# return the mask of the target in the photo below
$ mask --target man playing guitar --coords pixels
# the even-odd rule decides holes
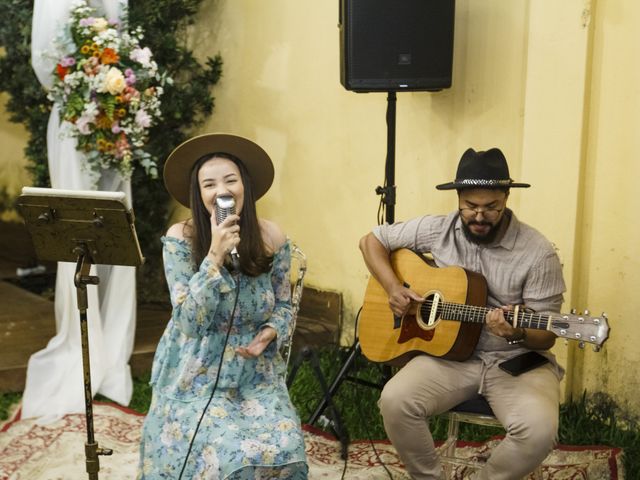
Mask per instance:
[[[461,157],[455,181],[436,186],[440,190],[457,189],[459,208],[445,217],[429,215],[390,225],[380,225],[361,239],[360,246],[365,262],[372,275],[383,288],[396,321],[425,303],[425,292],[413,290],[410,284],[400,278],[392,264],[391,253],[400,249],[421,253],[429,252],[438,267],[459,266],[482,275],[486,280],[487,313],[477,331],[477,343],[471,345],[467,358],[457,358],[453,355],[418,354],[412,357],[384,387],[379,403],[387,433],[413,479],[442,479],[442,469],[428,426],[428,418],[446,411],[480,392],[488,401],[495,415],[506,429],[506,437],[493,451],[489,459],[476,478],[495,480],[518,479],[533,471],[553,448],[557,433],[559,414],[559,384],[563,371],[549,351],[557,336],[546,328],[523,328],[514,305],[539,312],[559,312],[565,290],[561,264],[553,246],[541,233],[519,221],[507,205],[510,188],[527,188],[528,184],[514,182],[510,177],[506,159],[498,148],[478,152],[470,148]],[[505,372],[498,364],[531,351],[538,351],[549,361],[540,367],[523,372]]]

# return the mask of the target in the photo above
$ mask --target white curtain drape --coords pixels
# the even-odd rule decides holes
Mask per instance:
[[[55,300],[56,335],[50,340],[46,348],[32,355],[28,364],[26,385],[23,397],[22,417],[40,417],[44,423],[66,414],[84,412],[84,390],[79,315],[74,281],[75,263],[59,262],[56,281]],[[135,268],[119,266],[94,266],[91,273],[100,277],[100,286],[88,286],[88,326],[93,394],[100,393],[124,405],[128,405],[132,392],[132,380],[128,362],[133,349],[136,312],[135,287]],[[32,64],[37,77],[45,88],[51,88],[55,59],[46,55],[59,32],[67,23],[73,0],[35,0],[32,33]],[[48,162],[52,188],[90,190],[94,188],[88,175],[82,167],[83,155],[77,151],[75,139],[60,136],[61,129],[58,106],[54,105],[49,119],[47,135]],[[124,191],[131,206],[131,185],[118,174],[110,171],[101,176],[97,190],[106,191]],[[90,3],[109,19],[118,18],[126,5],[126,0],[97,0]]]

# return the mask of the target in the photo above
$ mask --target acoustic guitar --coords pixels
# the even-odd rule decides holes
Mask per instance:
[[[491,308],[486,306],[487,294],[487,284],[483,276],[460,267],[449,267],[439,268],[431,265],[428,259],[409,250],[401,249],[391,253],[392,268],[402,283],[425,298],[424,303],[416,303],[417,308],[400,318],[395,317],[389,306],[387,293],[373,276],[369,280],[365,294],[359,327],[359,339],[362,351],[369,360],[376,362],[403,363],[419,352],[451,360],[463,361],[471,355],[479,339],[486,315]],[[518,327],[551,331],[558,337],[579,341],[582,348],[585,343],[593,344],[596,352],[608,338],[609,330],[606,314],[599,317],[590,317],[587,310],[584,315],[570,314],[538,314],[514,307],[514,311],[505,312],[505,320]]]

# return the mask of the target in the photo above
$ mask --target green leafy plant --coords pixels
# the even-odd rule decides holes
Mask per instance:
[[[129,4],[129,23],[131,28],[142,27],[145,33],[144,42],[153,52],[155,61],[175,82],[171,85],[166,85],[162,99],[162,121],[151,128],[145,150],[158,160],[158,171],[162,171],[164,160],[173,148],[190,136],[196,127],[213,113],[214,101],[211,90],[222,74],[222,58],[218,55],[206,58],[201,64],[187,46],[187,27],[195,21],[195,17],[202,0],[135,0]],[[0,90],[10,94],[6,106],[11,121],[23,124],[30,134],[25,152],[33,186],[49,186],[46,145],[46,133],[50,110],[50,104],[31,67],[30,58],[31,25],[33,10],[33,0],[0,0],[0,8],[3,14],[0,20]],[[146,261],[138,271],[139,278],[143,278],[138,294],[143,301],[166,300],[166,290],[161,269],[161,245],[159,238],[166,225],[169,199],[161,178],[151,180],[140,168],[133,171],[132,182],[136,228]]]
[[[13,406],[21,400],[21,393],[4,393],[0,395],[0,421],[4,421],[9,418],[9,414]]]
[[[1,188],[0,186],[0,215],[4,212],[9,210],[13,208],[12,202],[11,201],[10,196],[7,191],[6,187],[2,186]]]
[[[0,90],[9,93],[6,109],[12,122],[24,124],[30,136],[24,152],[29,162],[28,167],[33,179],[33,184],[37,186],[49,186],[46,147],[46,132],[50,109],[50,105],[46,97],[46,92],[39,83],[31,67],[30,54],[31,19],[33,11],[33,2],[26,0],[0,0],[0,4],[3,14],[0,18],[0,72]]]

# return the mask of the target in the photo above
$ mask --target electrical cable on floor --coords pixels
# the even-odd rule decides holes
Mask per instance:
[[[388,475],[391,480],[393,480],[392,474],[382,460],[377,450],[373,441],[372,436],[368,428],[366,428],[367,423],[363,417],[362,409],[357,409],[361,424],[365,427],[365,431],[370,444],[379,463],[384,468]],[[357,313],[354,321],[355,325],[356,333],[359,322],[359,318],[362,311],[362,307],[361,306]],[[345,470],[342,477],[343,479],[346,469],[346,461],[345,463]],[[358,386],[366,386],[364,385],[358,384]]]

